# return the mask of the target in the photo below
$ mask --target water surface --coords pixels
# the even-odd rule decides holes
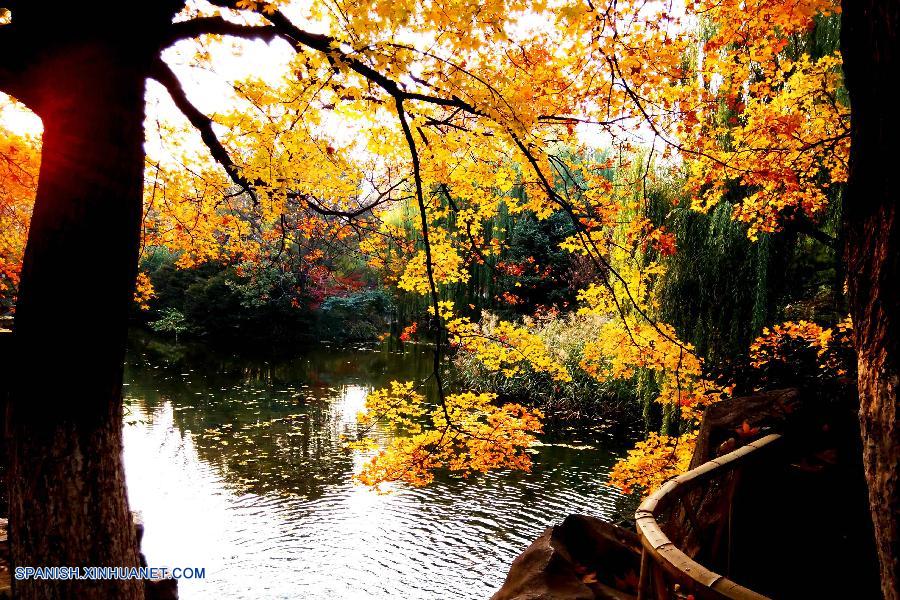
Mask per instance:
[[[181,599],[484,599],[498,588],[512,559],[546,528],[572,512],[614,519],[629,516],[633,502],[605,485],[609,467],[621,451],[601,426],[592,434],[546,436],[533,451],[534,466],[530,473],[499,472],[466,480],[441,474],[428,488],[397,487],[383,495],[351,481],[365,457],[344,449],[341,436],[354,432],[356,413],[363,408],[367,392],[394,380],[422,378],[430,369],[430,358],[422,351],[353,350],[319,349],[277,363],[218,354],[203,348],[170,345],[145,337],[133,341],[126,367],[125,459],[131,507],[141,512],[146,526],[143,548],[150,566],[206,567],[206,580],[180,582]]]

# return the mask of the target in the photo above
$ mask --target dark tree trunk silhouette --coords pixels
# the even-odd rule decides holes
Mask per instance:
[[[897,393],[900,386],[900,218],[897,205],[898,193],[894,172],[900,163],[900,115],[897,111],[895,85],[900,72],[898,37],[900,33],[900,3],[896,0],[848,0],[843,2],[842,45],[847,86],[851,103],[851,138],[850,173],[845,196],[844,219],[849,295],[858,359],[861,434],[863,443],[863,458],[881,573],[883,597],[888,600],[898,599],[898,462],[900,458]]]
[[[115,48],[93,43],[71,48],[42,65],[41,79],[53,87],[39,108],[45,127],[38,190],[25,257],[15,323],[17,376],[8,416],[10,469],[12,564],[27,566],[137,566],[138,559],[125,492],[121,436],[121,388],[128,308],[137,266],[143,161],[144,75],[117,57]],[[137,580],[98,583],[33,581],[17,582],[18,598],[139,598],[142,584]]]
[[[158,56],[161,33],[171,24],[176,2],[141,2],[142,21],[124,27],[125,16],[110,4],[87,5],[71,3],[42,7],[33,2],[15,3],[10,31],[1,33],[0,50],[17,52],[20,61],[0,74],[0,87],[22,100],[42,118],[44,129],[38,188],[23,265],[14,328],[14,356],[6,428],[9,468],[11,561],[13,566],[138,566],[138,551],[127,500],[122,459],[122,373],[129,312],[137,269],[142,205],[145,80],[153,59]],[[143,581],[25,581],[14,582],[17,599],[142,599]]]

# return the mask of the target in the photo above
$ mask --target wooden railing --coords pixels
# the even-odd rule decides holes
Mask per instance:
[[[782,436],[771,434],[706,463],[670,480],[643,501],[636,513],[636,525],[642,541],[642,551],[638,600],[664,600],[693,597],[699,600],[768,600],[764,596],[738,584],[726,577],[731,565],[732,500],[739,481],[741,471],[750,460],[770,451],[778,446]],[[714,572],[692,558],[669,538],[665,532],[677,527],[686,539],[692,534],[696,539],[704,538],[704,545],[712,548],[711,552],[719,557],[718,563],[724,565],[725,575]],[[701,511],[718,515],[713,527],[705,527],[701,524],[709,521],[698,515]],[[711,529],[711,535],[704,536],[700,529]],[[714,496],[720,500],[713,506],[711,500]]]

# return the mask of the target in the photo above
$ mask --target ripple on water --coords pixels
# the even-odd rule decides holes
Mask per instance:
[[[357,599],[486,599],[500,586],[510,563],[544,528],[575,512],[610,518],[629,511],[630,501],[603,484],[615,455],[602,449],[541,446],[535,455],[532,473],[492,473],[465,481],[443,477],[425,488],[398,488],[391,494],[379,494],[351,483],[355,460],[341,449],[337,437],[349,421],[343,412],[355,411],[366,388],[328,380],[334,398],[322,405],[289,397],[304,378],[263,387],[200,377],[204,369],[193,368],[191,385],[182,381],[161,388],[160,371],[147,364],[142,369],[130,367],[129,407],[136,421],[125,427],[125,455],[131,505],[143,513],[146,529],[143,549],[151,565],[206,567],[206,580],[180,582],[180,594],[185,600],[213,598]],[[229,445],[214,444],[200,432],[214,430]],[[215,397],[195,407],[195,393],[211,391]],[[261,458],[240,463],[247,446]],[[247,436],[234,435],[252,418],[253,427]],[[255,403],[241,402],[242,395],[253,396]]]

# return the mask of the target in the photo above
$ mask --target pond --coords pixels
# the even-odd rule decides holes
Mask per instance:
[[[134,335],[126,366],[125,462],[131,508],[140,512],[146,527],[143,549],[150,566],[205,567],[205,579],[179,582],[182,599],[487,599],[501,585],[511,561],[548,526],[575,512],[613,519],[629,517],[634,502],[605,485],[609,468],[622,451],[607,429],[599,425],[593,433],[547,435],[531,450],[534,463],[531,473],[498,472],[465,480],[442,474],[427,488],[396,487],[385,494],[360,486],[351,479],[365,457],[344,448],[342,436],[351,432],[368,392],[391,381],[421,378],[429,372],[430,356],[416,347],[402,351],[321,348],[276,362],[221,355],[201,347],[177,346]]]

